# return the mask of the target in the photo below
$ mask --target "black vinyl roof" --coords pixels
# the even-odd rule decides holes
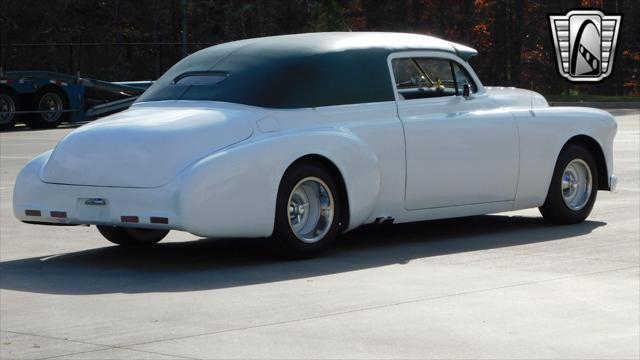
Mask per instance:
[[[302,108],[395,100],[387,62],[388,55],[393,52],[426,50],[447,52],[457,54],[465,60],[478,53],[471,48],[432,37],[413,34],[361,32],[335,32],[331,33],[313,33],[257,38],[226,43],[201,50],[185,58],[172,67],[139,98],[138,102],[169,100],[209,100],[236,103],[269,108]],[[206,82],[180,81],[191,76],[211,76],[215,81]]]

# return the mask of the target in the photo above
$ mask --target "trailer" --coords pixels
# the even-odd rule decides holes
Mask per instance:
[[[4,71],[0,70],[0,130],[7,130],[12,128],[17,122],[21,122],[34,129],[55,128],[63,122],[74,123],[83,122],[128,108],[153,82],[149,81],[117,82],[111,82],[87,78],[83,78],[78,75],[73,75],[44,71]]]

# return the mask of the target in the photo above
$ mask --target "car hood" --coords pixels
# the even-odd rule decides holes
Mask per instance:
[[[539,93],[529,90],[511,87],[485,87],[486,91],[491,97],[500,107],[509,108],[533,109],[548,106],[546,99]]]
[[[96,186],[127,187],[157,187],[167,184],[183,169],[198,159],[249,138],[253,132],[253,124],[261,116],[254,111],[205,105],[200,102],[173,101],[133,105],[129,110],[107,117],[76,129],[60,141],[40,173],[41,180],[48,183]]]

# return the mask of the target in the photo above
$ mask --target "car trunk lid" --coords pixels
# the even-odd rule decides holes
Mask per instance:
[[[229,107],[213,107],[200,102],[174,101],[138,104],[127,110],[78,128],[59,142],[40,175],[42,181],[49,183],[95,186],[124,187],[159,187],[168,183],[182,170],[196,160],[246,139],[252,135],[254,122],[260,117],[258,113],[245,109]]]

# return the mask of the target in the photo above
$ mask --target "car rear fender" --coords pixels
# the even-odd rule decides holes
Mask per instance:
[[[380,189],[380,171],[376,154],[365,142],[347,129],[336,129],[332,128],[301,132],[284,132],[236,145],[201,159],[183,172],[178,180],[180,191],[178,205],[185,229],[197,235],[221,237],[256,237],[269,236],[273,230],[276,199],[281,178],[288,167],[299,158],[309,155],[319,155],[332,162],[343,176],[349,204],[350,220],[346,230],[353,229],[366,221],[373,213]]]
[[[50,150],[40,154],[25,165],[19,173],[16,179],[13,192],[13,205],[14,215],[19,218],[21,218],[25,208],[38,208],[36,207],[30,207],[29,199],[31,198],[31,185],[40,183],[39,173],[48,160],[53,150]]]

